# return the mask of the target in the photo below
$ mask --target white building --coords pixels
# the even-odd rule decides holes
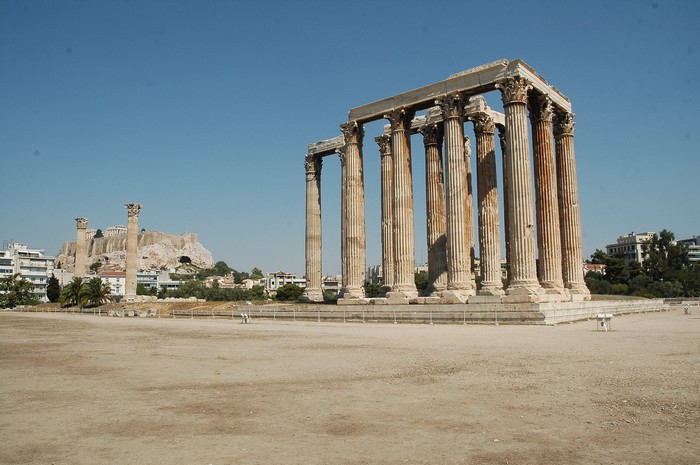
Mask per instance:
[[[700,236],[695,236],[689,239],[678,240],[677,242],[686,245],[688,248],[688,257],[691,263],[696,263],[700,262]]]
[[[636,234],[633,232],[625,236],[620,236],[615,244],[606,245],[606,254],[614,257],[623,258],[625,264],[629,264],[631,261],[635,260],[641,263],[646,256],[641,247],[646,243],[651,240],[655,233],[656,232],[645,232]]]
[[[299,278],[293,273],[288,273],[279,271],[274,273],[269,273],[265,281],[265,290],[269,295],[274,296],[279,288],[287,284],[295,284],[302,288],[306,287],[306,278]]]
[[[103,282],[109,284],[111,291],[111,295],[116,296],[123,296],[125,292],[126,282],[126,272],[120,271],[114,271],[110,272],[104,272],[100,273],[100,277]]]
[[[137,272],[137,285],[141,284],[150,289],[154,289],[159,292],[161,289],[170,290],[177,289],[182,281],[177,281],[171,280],[168,271],[141,271]],[[122,296],[125,294],[126,272],[122,271],[106,271],[99,274],[103,282],[109,284],[111,289],[111,294],[115,296]]]
[[[41,302],[48,302],[46,291],[49,279],[53,273],[54,269],[54,257],[44,256],[44,249],[33,249],[24,244],[10,243],[5,250],[0,251],[0,277],[5,277],[18,273],[31,284],[31,291],[37,298]]]

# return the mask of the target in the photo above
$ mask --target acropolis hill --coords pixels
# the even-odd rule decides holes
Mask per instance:
[[[192,264],[204,268],[213,266],[213,258],[211,252],[204,248],[198,241],[197,233],[187,233],[178,235],[155,231],[138,232],[138,269],[144,270],[167,269],[176,267],[180,264],[179,260],[183,256],[189,257]],[[94,238],[87,240],[87,266],[99,260],[103,269],[124,270],[126,266],[126,252],[127,234],[125,233],[112,235],[108,237]],[[56,261],[61,263],[62,268],[74,272],[76,249],[76,241],[63,243]]]

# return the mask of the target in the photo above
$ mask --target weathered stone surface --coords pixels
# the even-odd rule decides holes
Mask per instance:
[[[181,235],[177,235],[154,231],[138,233],[138,252],[137,256],[138,270],[170,269],[178,266],[180,257],[185,256],[189,257],[194,265],[204,268],[212,267],[214,263],[212,255],[199,241],[196,233],[188,233]],[[111,237],[95,238],[88,241],[87,254],[87,262],[91,264],[99,260],[103,265],[103,269],[110,269],[122,271],[126,269],[126,244],[127,234],[120,234]],[[64,243],[56,259],[64,269],[75,272],[75,265],[76,241]]]

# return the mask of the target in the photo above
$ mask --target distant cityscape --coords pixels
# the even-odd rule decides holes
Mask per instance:
[[[26,244],[5,242],[0,253],[0,279],[17,274],[30,283],[32,293],[41,302],[48,302],[47,287],[50,278],[54,276],[62,287],[73,279],[74,273],[62,268],[55,257],[46,255],[44,249],[30,247]],[[236,284],[232,275],[222,276],[208,276],[202,281],[206,287],[237,288],[250,289],[254,286],[262,286],[267,296],[273,297],[279,288],[288,284],[293,284],[302,288],[306,287],[306,278],[282,271],[270,272],[262,279],[245,279]],[[605,252],[608,256],[622,258],[626,266],[633,261],[643,262],[646,257],[644,247],[656,233],[652,232],[631,233],[619,236],[615,242],[605,246]],[[138,270],[137,275],[137,284],[152,292],[169,291],[175,290],[185,281],[171,277],[177,270],[173,268],[168,270]],[[84,277],[98,277],[109,285],[113,296],[119,298],[125,295],[126,271],[102,270],[98,269],[87,272]],[[676,243],[686,245],[688,252],[688,258],[691,263],[700,263],[700,235],[685,239],[678,239]],[[383,274],[381,265],[368,266],[366,273],[366,281],[371,284],[382,284]],[[323,291],[337,294],[340,286],[341,276],[325,276],[322,281]],[[587,262],[582,264],[585,273],[590,271],[605,274],[605,265]],[[126,227],[120,226],[105,230],[105,236],[123,234]],[[507,272],[507,262],[501,259],[502,276],[505,280]],[[415,268],[416,273],[427,272],[427,265],[420,265]],[[479,261],[477,257],[474,264],[475,274],[479,276]],[[91,237],[96,233],[93,229]]]

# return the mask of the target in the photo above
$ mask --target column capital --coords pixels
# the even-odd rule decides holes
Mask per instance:
[[[321,173],[322,165],[322,157],[311,154],[307,154],[305,158],[305,169],[307,180],[308,181],[315,179]]]
[[[345,141],[345,145],[354,144],[361,144],[364,134],[364,129],[362,125],[356,121],[351,121],[344,123],[340,124],[340,128],[342,132]]]
[[[383,117],[389,121],[392,132],[410,130],[411,122],[416,112],[410,108],[400,107],[398,108],[394,108],[386,114]]]
[[[142,207],[142,205],[137,203],[128,203],[124,205],[127,208],[128,212],[128,217],[138,217],[140,210]]]
[[[479,112],[468,115],[468,119],[473,123],[475,135],[489,134],[494,135],[496,126],[493,117],[487,113],[483,112]]]
[[[442,112],[444,119],[459,118],[463,116],[463,113],[465,104],[465,100],[459,92],[447,94],[434,102],[439,107]]]
[[[551,98],[543,94],[533,96],[529,99],[528,106],[530,119],[534,123],[538,122],[551,123],[553,118],[553,106]]]
[[[383,134],[374,138],[379,147],[380,155],[383,158],[387,156],[391,156],[391,137],[387,134]]]
[[[88,225],[88,221],[87,219],[82,217],[77,217],[79,218],[75,218],[77,229],[86,229],[87,225]]]
[[[556,139],[566,136],[574,136],[574,128],[575,124],[574,120],[575,114],[567,112],[555,112],[554,117],[554,134]]]
[[[429,123],[424,125],[419,128],[419,132],[423,135],[423,141],[425,147],[440,145],[442,144],[443,134],[442,125],[435,123]]]
[[[512,77],[504,80],[496,84],[496,88],[500,90],[502,95],[502,99],[504,106],[516,103],[520,103],[524,104],[527,103],[528,97],[527,93],[533,86],[525,79]]]

